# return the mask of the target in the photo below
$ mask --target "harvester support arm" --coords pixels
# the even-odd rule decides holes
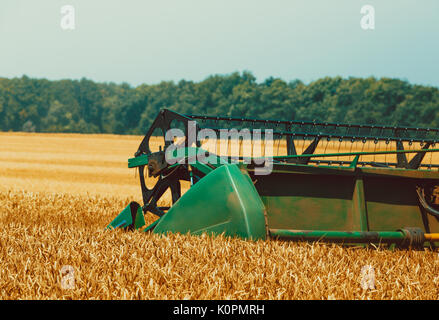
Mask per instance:
[[[408,164],[408,168],[411,169],[418,169],[426,153],[427,152],[420,152],[416,154]],[[423,147],[423,149],[427,150],[432,144],[431,142],[427,142]]]

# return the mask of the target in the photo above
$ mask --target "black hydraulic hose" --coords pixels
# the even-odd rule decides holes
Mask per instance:
[[[426,212],[435,217],[439,219],[439,211],[437,210],[436,210],[429,205],[426,200],[425,197],[424,189],[418,186],[417,185],[416,190],[419,201],[423,207],[426,211]]]

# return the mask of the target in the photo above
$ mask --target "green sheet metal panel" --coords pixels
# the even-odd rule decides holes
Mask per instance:
[[[379,168],[357,168],[351,171],[347,168],[331,169],[315,166],[305,166],[290,164],[275,165],[272,174],[267,176],[253,177],[257,181],[255,185],[265,205],[267,212],[267,219],[269,228],[281,229],[312,230],[379,231],[394,231],[406,227],[420,227],[426,232],[439,232],[439,223],[437,219],[424,213],[419,206],[415,189],[416,185],[425,182],[426,177],[430,182],[438,177],[438,173],[418,170]]]
[[[365,178],[365,197],[367,205],[367,211],[370,229],[376,231],[394,230],[406,226],[423,228],[426,232],[421,210],[415,190],[416,185],[421,182],[416,179],[410,179],[386,177],[370,177]],[[429,219],[430,232],[439,232],[439,226],[436,219]]]
[[[292,229],[346,230],[361,230],[360,215],[354,206],[353,199],[356,182],[355,176],[296,174],[273,173],[270,175],[259,178],[255,185],[266,207],[269,228]]]

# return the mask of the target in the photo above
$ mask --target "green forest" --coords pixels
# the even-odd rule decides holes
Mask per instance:
[[[24,76],[20,78],[0,78],[0,131],[55,132],[137,134],[144,135],[161,108],[168,108],[181,113],[208,115],[218,115],[267,119],[282,119],[374,124],[383,124],[407,126],[439,127],[439,89],[434,87],[415,85],[403,80],[386,78],[355,78],[327,77],[305,84],[299,80],[287,82],[281,79],[271,77],[259,83],[251,72],[236,72],[228,75],[213,75],[200,82],[182,80],[178,82],[166,81],[152,85],[144,84],[134,87],[126,83],[98,83],[87,79],[50,81],[46,79],[35,79]]]

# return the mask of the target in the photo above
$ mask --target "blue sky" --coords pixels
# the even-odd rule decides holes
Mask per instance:
[[[127,82],[133,85],[157,83],[164,80],[187,80],[200,81],[212,74],[225,74],[237,71],[249,70],[261,81],[270,76],[279,77],[287,81],[300,79],[306,83],[325,76],[388,77],[404,79],[416,84],[439,86],[439,0],[379,0],[310,0],[306,1],[286,0],[155,0],[64,0],[2,0],[0,4],[0,77],[19,77],[24,74],[38,78],[58,79],[69,78],[78,79],[83,77],[102,82]],[[60,27],[61,7],[67,4],[75,6],[76,30],[64,30]],[[375,9],[375,30],[363,30],[360,26],[362,5],[372,5]]]

